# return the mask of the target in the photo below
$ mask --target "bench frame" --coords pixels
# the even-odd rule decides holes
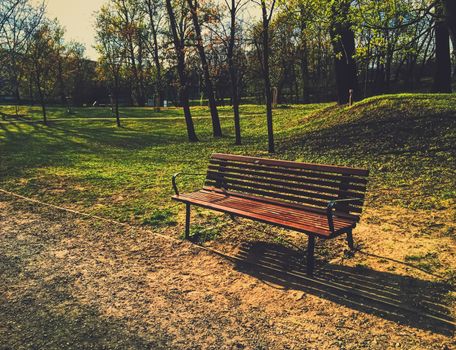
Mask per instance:
[[[213,208],[199,203],[191,203],[178,199],[180,193],[177,184],[177,178],[180,176],[208,176],[204,173],[189,173],[177,172],[172,177],[172,185],[175,195],[172,199],[185,203],[186,207],[185,228],[184,239],[190,239],[190,224],[191,204],[195,205],[216,211],[229,214],[232,219],[238,216],[255,221],[264,222],[271,225],[288,229],[304,233],[308,235],[307,254],[306,252],[307,262],[307,273],[312,276],[315,265],[315,260],[314,256],[315,248],[315,241],[316,237],[324,239],[330,239],[335,238],[345,233],[348,246],[351,251],[354,251],[354,244],[352,231],[356,223],[353,226],[346,229],[335,230],[334,225],[334,211],[338,203],[348,203],[358,201],[362,201],[365,199],[356,197],[352,198],[335,199],[327,201],[326,212],[328,227],[331,232],[331,234],[327,236],[315,233],[311,233],[307,231],[302,231],[282,225],[273,223],[250,217],[241,213],[234,214],[227,210]]]

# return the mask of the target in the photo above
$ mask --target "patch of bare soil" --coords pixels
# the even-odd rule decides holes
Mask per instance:
[[[369,246],[349,258],[343,255],[342,241],[320,245],[320,264],[315,278],[305,276],[300,251],[280,242],[241,241],[235,246],[223,245],[223,239],[212,245],[230,252],[234,258],[206,251],[192,244],[163,238],[143,229],[123,227],[13,199],[0,194],[0,349],[363,349],[403,348],[408,349],[450,349],[456,347],[451,302],[451,286],[435,276],[394,261],[404,259],[405,254],[416,250],[416,257],[429,247],[404,228],[403,223],[396,223],[404,232],[394,227],[394,219],[388,222],[393,233],[385,242],[384,225],[377,224],[375,217],[378,213],[370,212],[355,235],[362,246]],[[448,250],[439,255],[440,264],[454,264],[454,251],[451,238],[442,235],[442,242],[435,242],[435,249]],[[237,225],[236,230],[249,230],[250,224]],[[334,257],[321,253],[329,250],[336,250]]]

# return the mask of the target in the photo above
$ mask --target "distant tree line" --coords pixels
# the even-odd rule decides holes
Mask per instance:
[[[99,54],[98,62],[86,59],[83,44],[64,41],[64,30],[58,22],[47,18],[44,4],[34,6],[30,0],[2,0],[0,7],[0,94],[14,100],[18,105],[24,102],[41,104],[45,120],[45,108],[48,103],[83,105],[98,101],[105,104],[113,104],[119,127],[118,104],[141,106],[151,103],[159,109],[165,101],[183,107],[189,140],[197,141],[189,107],[193,100],[201,100],[210,107],[214,137],[222,136],[217,106],[224,103],[232,104],[236,131],[236,143],[241,144],[239,103],[246,102],[266,104],[270,152],[274,150],[272,114],[273,89],[279,103],[304,103],[335,100],[342,104],[376,94],[407,91],[451,92],[456,77],[456,0],[291,0],[286,2],[274,0],[108,0],[96,14],[96,48]]]

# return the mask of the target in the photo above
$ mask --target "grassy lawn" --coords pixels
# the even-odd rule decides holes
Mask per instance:
[[[233,123],[230,117],[222,120],[225,138],[212,139],[210,121],[206,119],[196,119],[195,124],[201,142],[194,144],[187,143],[184,120],[171,118],[182,115],[180,110],[174,109],[158,112],[148,109],[130,108],[123,111],[130,117],[161,116],[160,120],[125,120],[120,130],[112,123],[92,121],[59,121],[46,128],[37,122],[29,124],[11,121],[0,124],[0,180],[3,187],[24,194],[37,196],[55,203],[72,205],[118,219],[140,221],[157,208],[165,209],[171,206],[170,176],[177,171],[202,172],[212,152],[228,152],[250,155],[268,156],[264,111],[262,106],[247,105],[242,108],[243,146],[233,146]],[[449,207],[455,194],[455,131],[456,95],[392,95],[363,101],[350,108],[342,108],[326,104],[305,105],[275,110],[274,116],[277,153],[273,157],[292,160],[367,167],[371,170],[369,206],[377,206],[386,203],[417,209],[439,209]],[[98,117],[107,114],[101,109],[77,109],[73,117]],[[50,108],[49,119],[58,119],[66,113],[63,109]],[[193,107],[194,117],[208,117],[207,108]],[[182,179],[187,188],[198,187],[202,179]],[[37,107],[22,111],[34,119],[39,118]],[[220,115],[230,115],[229,107],[222,107]],[[3,107],[4,111],[13,108]]]
[[[300,264],[302,253],[295,247],[305,247],[306,236],[245,220],[237,224],[225,216],[201,209],[193,210],[192,231],[199,234],[201,244],[240,257],[246,256],[252,259],[277,255],[278,275],[270,276],[239,266],[226,268],[225,263],[200,253],[190,245],[160,242],[139,229],[126,229],[66,213],[48,213],[47,209],[28,203],[8,203],[0,197],[0,219],[5,224],[0,253],[3,275],[25,304],[4,304],[9,313],[5,321],[17,323],[35,335],[66,324],[76,342],[87,341],[88,334],[113,334],[106,347],[117,348],[112,344],[137,344],[137,348],[148,347],[139,339],[119,335],[120,319],[146,339],[160,328],[174,333],[181,321],[174,313],[176,306],[186,325],[176,348],[185,348],[187,339],[193,336],[194,345],[201,344],[200,332],[207,330],[206,341],[213,333],[209,325],[221,325],[226,316],[246,318],[232,320],[228,337],[223,324],[220,337],[230,339],[247,320],[253,324],[242,337],[250,337],[259,326],[264,337],[273,337],[270,344],[282,344],[310,333],[324,337],[331,346],[335,334],[352,337],[350,343],[368,347],[375,334],[380,334],[379,347],[434,348],[442,344],[456,345],[453,339],[456,293],[455,189],[456,185],[456,94],[402,94],[370,98],[349,107],[324,104],[284,106],[273,111],[277,154],[268,155],[264,107],[252,105],[241,106],[243,145],[234,147],[233,123],[229,107],[220,108],[224,138],[213,139],[208,108],[192,107],[199,143],[187,143],[185,124],[180,110],[123,109],[123,127],[118,129],[105,108],[79,108],[69,117],[63,108],[49,108],[50,126],[40,124],[39,108],[21,109],[21,120],[10,117],[0,123],[0,188],[51,203],[152,229],[179,238],[183,229],[183,207],[171,201],[171,175],[179,171],[195,173],[205,172],[211,152],[223,152],[301,161],[366,167],[371,170],[366,204],[361,221],[354,232],[357,251],[353,257],[342,240],[317,241],[317,267],[322,281],[380,297],[420,312],[404,313],[396,308],[389,317],[384,305],[347,303],[346,295],[335,295],[333,290],[313,289],[308,280],[297,282],[282,275],[289,272],[302,275]],[[182,190],[196,189],[202,186],[203,178],[182,177],[180,182]],[[152,344],[168,344],[175,335],[164,332],[165,339],[153,339]],[[61,300],[63,291],[80,299],[71,305]],[[10,342],[27,345],[20,330]],[[114,290],[121,296],[127,289],[129,294],[114,307],[113,301],[119,302]],[[89,320],[87,333],[79,325],[80,319]],[[275,324],[283,324],[279,334],[270,333]],[[333,330],[321,334],[322,325],[330,324]],[[55,344],[69,337],[55,333]],[[2,106],[0,112],[11,114],[14,108]],[[446,329],[431,325],[438,317]],[[29,305],[35,298],[41,301],[31,306],[35,313],[29,313]],[[98,320],[116,320],[112,325]],[[89,120],[101,117],[107,121]]]
[[[35,123],[6,122],[0,125],[1,152],[0,179],[4,187],[29,195],[36,195],[46,200],[87,209],[94,213],[105,215],[118,219],[139,222],[149,217],[154,210],[171,207],[171,175],[178,171],[198,172],[204,169],[212,152],[229,152],[266,155],[265,122],[263,107],[246,106],[241,110],[244,116],[242,126],[245,145],[233,146],[233,123],[231,118],[222,120],[225,137],[221,139],[212,139],[210,119],[196,119],[195,124],[201,142],[194,144],[187,143],[185,124],[180,110],[164,111],[160,113],[141,109],[131,109],[133,116],[153,114],[166,119],[154,120],[124,120],[123,127],[119,129],[112,123],[79,120],[54,122],[48,127]],[[299,127],[306,116],[328,105],[308,105],[287,109],[278,109],[276,113],[276,133],[279,145],[285,141],[290,133],[290,128]],[[208,117],[208,110],[195,107],[193,113],[195,117]],[[85,116],[92,117],[99,111],[89,108]],[[50,119],[59,118],[60,108],[53,115],[51,108]],[[186,184],[190,187],[200,185],[195,182]],[[203,179],[185,179],[189,181],[200,181]],[[179,119],[172,118],[177,114]]]

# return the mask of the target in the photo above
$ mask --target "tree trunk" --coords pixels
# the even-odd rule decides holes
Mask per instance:
[[[154,11],[152,5],[152,1],[148,0],[147,2],[149,17],[151,25],[151,29],[153,42],[153,58],[156,69],[157,74],[156,79],[156,93],[155,106],[155,110],[160,111],[161,104],[163,92],[160,60],[159,55],[159,51],[157,35],[157,29],[156,24],[154,18]]]
[[[445,16],[445,22],[447,26],[452,42],[453,46],[453,53],[455,61],[456,63],[456,1],[452,0],[443,0],[444,4]]]
[[[166,7],[170,22],[170,25],[173,37],[173,40],[177,58],[177,67],[179,78],[180,85],[179,90],[180,101],[184,112],[186,123],[188,137],[190,142],[197,142],[198,140],[194,128],[194,126],[189,106],[189,98],[188,93],[187,78],[185,70],[184,43],[183,39],[180,39],[177,31],[177,27],[176,20],[172,5],[171,0],[166,0]]]
[[[262,18],[263,30],[262,34],[263,50],[263,77],[265,85],[265,95],[266,103],[267,119],[268,141],[268,153],[274,153],[275,151],[274,143],[273,126],[272,103],[271,85],[270,80],[269,55],[269,27],[270,19],[267,13],[266,0],[261,0],[262,12]]]
[[[214,94],[214,89],[210,75],[209,70],[206,54],[204,49],[202,37],[201,32],[201,27],[199,22],[198,13],[198,0],[187,0],[190,10],[195,31],[196,37],[196,46],[200,57],[202,68],[204,80],[205,89],[208,100],[211,113],[213,132],[214,137],[222,137],[222,132],[219,118],[218,113],[216,100]]]
[[[122,4],[123,15],[125,16],[125,31],[126,35],[125,39],[127,40],[128,58],[130,62],[131,72],[133,76],[133,81],[131,81],[131,90],[134,90],[134,98],[132,98],[136,103],[137,105],[141,107],[145,105],[145,100],[144,93],[141,86],[141,78],[138,70],[133,43],[134,45],[134,37],[136,33],[132,33],[132,30],[135,19],[133,18],[130,19],[129,12],[127,5],[124,0],[120,3]]]
[[[57,77],[58,91],[60,99],[61,104],[65,104],[66,103],[65,84],[64,85],[63,70],[62,58],[59,50],[57,57],[58,57],[57,68],[57,73],[58,71]]]
[[[435,32],[435,48],[436,46],[435,60],[434,92],[447,93],[451,93],[451,64],[449,40],[449,34],[447,26],[445,24],[443,17],[441,17],[436,19]],[[442,7],[437,7],[436,11],[438,15],[442,15]]]
[[[41,103],[43,119],[43,124],[47,126],[48,125],[47,122],[47,115],[46,106],[44,101],[43,99]]]
[[[115,111],[116,123],[117,127],[121,127],[121,124],[119,112],[119,72],[115,72],[115,80],[114,93]]]
[[[309,103],[310,101],[309,67],[308,62],[308,47],[306,35],[305,31],[307,27],[306,20],[306,16],[304,6],[300,5],[300,10],[301,40],[301,48],[300,63],[302,84],[303,98],[303,103]]]
[[[40,104],[42,108],[43,124],[47,126],[47,116],[46,107],[45,98],[44,94],[42,90],[40,73],[37,71],[35,71],[36,76],[35,77],[36,88],[37,88],[39,100],[40,100]]]
[[[357,81],[356,64],[353,57],[355,53],[355,46],[354,33],[348,19],[348,14],[351,1],[345,0],[340,2],[339,6],[335,5],[332,6],[332,22],[330,32],[334,52],[335,72],[338,100],[338,104],[345,104],[349,102],[349,90],[353,89],[353,96],[357,97]]]
[[[238,74],[234,60],[234,50],[235,46],[236,34],[236,13],[237,9],[236,4],[236,0],[231,0],[230,15],[230,34],[227,53],[231,85],[232,94],[231,98],[231,102],[233,107],[234,116],[235,138],[235,145],[241,145],[241,137],[240,118],[239,107]]]

